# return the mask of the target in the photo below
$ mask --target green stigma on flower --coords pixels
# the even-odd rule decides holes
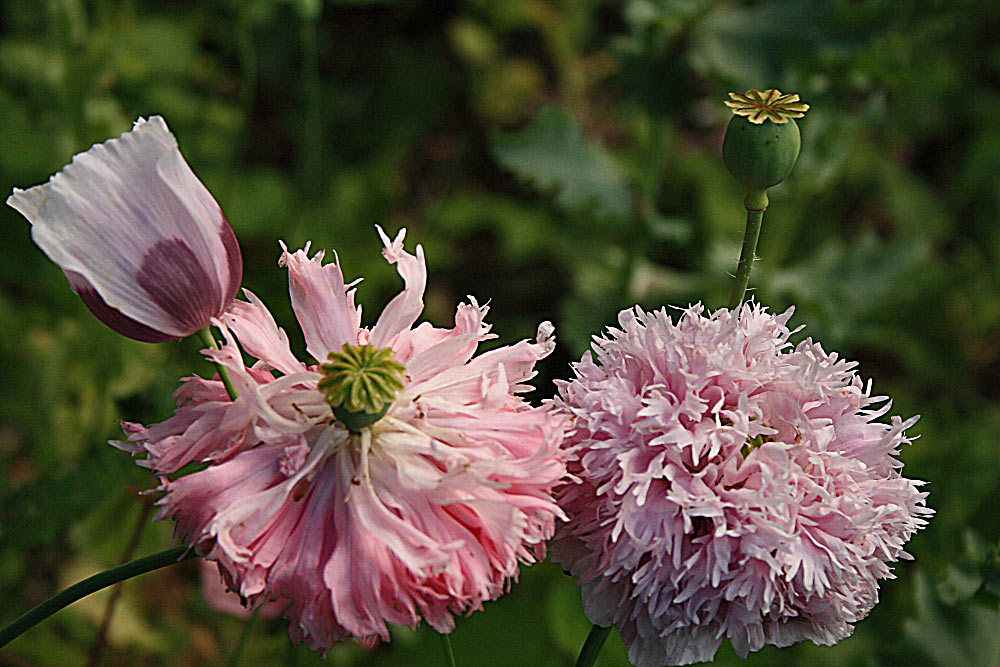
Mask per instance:
[[[744,93],[728,93],[731,99],[725,102],[726,106],[730,107],[735,115],[747,117],[750,122],[759,125],[769,120],[777,124],[786,124],[790,119],[803,117],[805,112],[809,109],[810,105],[800,102],[798,94],[783,94],[775,89],[769,89],[762,92],[752,89]]]
[[[323,376],[318,384],[318,388],[332,407],[334,415],[349,430],[356,433],[376,422],[384,416],[398,393],[404,388],[405,366],[395,360],[391,349],[374,347],[370,345],[353,345],[345,343],[340,352],[330,352],[326,363],[321,366]]]
[[[746,443],[742,446],[741,453],[745,459],[750,453],[764,444],[773,441],[772,437],[761,434],[748,439]]]

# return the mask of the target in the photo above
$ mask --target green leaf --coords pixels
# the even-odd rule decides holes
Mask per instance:
[[[982,566],[980,571],[985,589],[995,596],[1000,598],[1000,557],[994,549]]]
[[[917,609],[917,618],[908,620],[904,625],[908,649],[913,649],[924,658],[912,664],[938,665],[952,667],[971,667],[1000,664],[1000,615],[996,611],[971,603],[954,606],[948,606],[922,572],[917,572],[915,579],[915,594]]]
[[[630,210],[630,196],[621,168],[602,144],[586,138],[579,126],[566,109],[553,105],[543,105],[532,123],[520,132],[498,135],[493,138],[492,147],[493,154],[498,163],[541,192],[556,193],[556,203],[574,214],[588,210],[598,219],[625,218]]]
[[[819,54],[841,55],[856,51],[885,30],[889,21],[889,12],[863,7],[848,12],[825,0],[783,0],[776,2],[755,3],[744,8],[734,8],[728,3],[722,3],[696,24],[691,37],[692,48],[690,58],[695,69],[725,77],[747,87],[771,87],[775,81],[780,80],[791,64],[815,57]]]
[[[856,344],[860,341],[871,343],[879,323],[896,326],[895,309],[916,275],[929,259],[930,247],[923,239],[900,238],[885,243],[870,233],[863,233],[851,245],[837,239],[828,240],[811,256],[791,267],[771,270],[763,276],[767,295],[780,296],[788,303],[811,308],[822,314],[822,318],[811,323],[810,333],[822,332],[825,344],[841,346],[850,341]]]

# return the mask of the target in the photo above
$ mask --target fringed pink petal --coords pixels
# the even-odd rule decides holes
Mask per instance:
[[[253,613],[252,609],[244,606],[238,593],[227,586],[226,579],[221,575],[217,564],[204,559],[199,559],[199,571],[201,582],[201,593],[206,602],[217,611],[232,615],[247,621]],[[259,608],[259,616],[264,619],[274,619],[279,617],[288,604],[287,600],[278,599],[264,602]]]
[[[291,354],[288,338],[284,330],[277,326],[271,314],[257,296],[248,290],[243,291],[249,301],[234,301],[231,309],[223,319],[231,328],[245,351],[252,356],[267,363],[272,367],[287,375],[303,371],[306,367]]]
[[[224,459],[241,449],[254,444],[252,429],[252,414],[246,402],[232,402],[221,382],[204,380],[198,377],[184,378],[184,383],[174,394],[178,404],[176,413],[164,422],[146,428],[131,424],[126,430],[130,440],[149,456],[140,463],[158,474],[174,473],[190,462],[204,462]]]
[[[404,290],[390,301],[381,314],[371,333],[370,343],[377,347],[389,347],[393,338],[401,332],[410,328],[423,310],[423,295],[425,288],[427,275],[423,249],[418,244],[415,256],[408,253],[402,248],[406,229],[401,229],[394,240],[390,241],[381,228],[376,227],[384,245],[383,254],[388,262],[397,266],[397,270],[404,281]]]
[[[437,328],[425,322],[410,330],[404,330],[398,334],[392,344],[393,354],[397,361],[407,365],[408,375],[413,378],[434,374],[435,367],[461,365],[471,359],[479,343],[496,337],[489,333],[491,327],[483,321],[489,306],[479,306],[475,298],[470,296],[470,303],[460,305],[457,309],[454,328],[450,329]],[[438,352],[428,355],[423,354],[436,348]],[[447,343],[448,347],[438,347],[443,343]],[[457,338],[461,338],[462,342],[453,342]],[[417,361],[418,355],[422,360]]]
[[[495,381],[502,369],[506,381],[505,394],[514,394],[532,390],[530,385],[520,384],[534,376],[534,364],[551,353],[555,345],[552,325],[546,322],[540,325],[536,342],[524,341],[487,352],[471,360],[466,354],[468,344],[486,339],[484,335],[466,334],[467,338],[452,338],[417,355],[407,367],[414,382],[412,389],[414,393],[444,397],[456,403],[468,404],[480,402],[485,396],[483,392],[484,383],[488,384]]]
[[[306,340],[308,352],[317,362],[324,363],[331,351],[339,351],[344,343],[356,344],[361,315],[360,309],[354,305],[354,290],[347,290],[340,267],[336,262],[323,266],[324,251],[317,252],[311,259],[307,257],[308,248],[290,253],[282,243],[283,252],[279,264],[289,269],[289,289],[292,305]]]

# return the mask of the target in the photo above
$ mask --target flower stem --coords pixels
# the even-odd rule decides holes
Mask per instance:
[[[612,628],[594,625],[591,630],[581,650],[576,663],[576,667],[591,667],[595,664],[601,649],[611,632]]]
[[[440,635],[442,647],[444,654],[446,667],[456,667],[454,655],[448,634],[441,633]]]
[[[766,189],[758,190],[748,189],[744,202],[747,212],[747,221],[742,248],[734,285],[731,295],[729,305],[730,310],[738,308],[743,302],[754,260],[757,245],[762,225],[763,214],[768,204]]]
[[[92,593],[130,578],[198,556],[189,547],[181,546],[162,551],[101,572],[75,584],[51,597],[27,612],[10,624],[0,630],[0,647],[5,645],[32,627],[68,605]]]
[[[234,401],[238,398],[238,393],[232,381],[228,368],[221,364],[213,362],[218,371],[220,377],[231,399]],[[198,331],[198,335],[206,346],[216,350],[220,349],[218,344],[211,332],[210,328],[207,327]]]

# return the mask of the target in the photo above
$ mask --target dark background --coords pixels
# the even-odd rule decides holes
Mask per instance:
[[[43,182],[75,153],[127,130],[138,116],[164,115],[191,166],[217,198],[236,230],[246,261],[245,284],[264,299],[301,354],[303,345],[289,307],[277,241],[337,250],[347,278],[365,277],[358,291],[368,322],[402,285],[383,258],[373,225],[408,228],[408,249],[423,243],[429,264],[426,319],[450,326],[456,303],[470,294],[489,304],[501,345],[532,336],[540,320],[554,321],[561,347],[538,368],[536,400],[546,399],[595,335],[629,305],[725,305],[742,235],[742,192],[720,160],[726,93],[755,87],[797,92],[812,108],[801,121],[803,152],[789,180],[771,191],[753,283],[756,298],[776,310],[797,306],[792,324],[852,360],[894,404],[893,415],[923,415],[903,456],[907,476],[926,480],[937,516],[909,545],[916,561],[899,563],[873,614],[836,648],[765,649],[747,661],[755,665],[988,665],[1000,663],[997,567],[1000,403],[1000,4],[968,0],[886,2],[642,0],[305,1],[114,2],[7,0],[0,6],[0,192]],[[0,624],[69,583],[117,563],[136,539],[135,557],[171,546],[171,525],[149,521],[151,477],[105,441],[120,436],[117,419],[157,422],[169,416],[178,376],[210,372],[192,341],[154,346],[126,340],[100,325],[68,289],[63,275],[31,242],[28,222],[4,206],[0,224]],[[107,665],[227,664],[245,623],[212,609],[200,594],[197,566],[187,563],[128,582],[97,662]],[[510,594],[459,623],[452,639],[459,664],[570,665],[588,630],[573,581],[550,563],[526,568]],[[326,660],[289,644],[284,621],[260,621],[252,629],[243,664],[405,665],[442,663],[437,638],[429,628],[398,631],[391,643],[368,652],[354,645],[337,646]],[[0,665],[85,665],[109,597],[100,593],[75,604],[0,651]],[[626,665],[622,643],[613,634],[599,664]],[[724,645],[718,664],[740,663]]]

